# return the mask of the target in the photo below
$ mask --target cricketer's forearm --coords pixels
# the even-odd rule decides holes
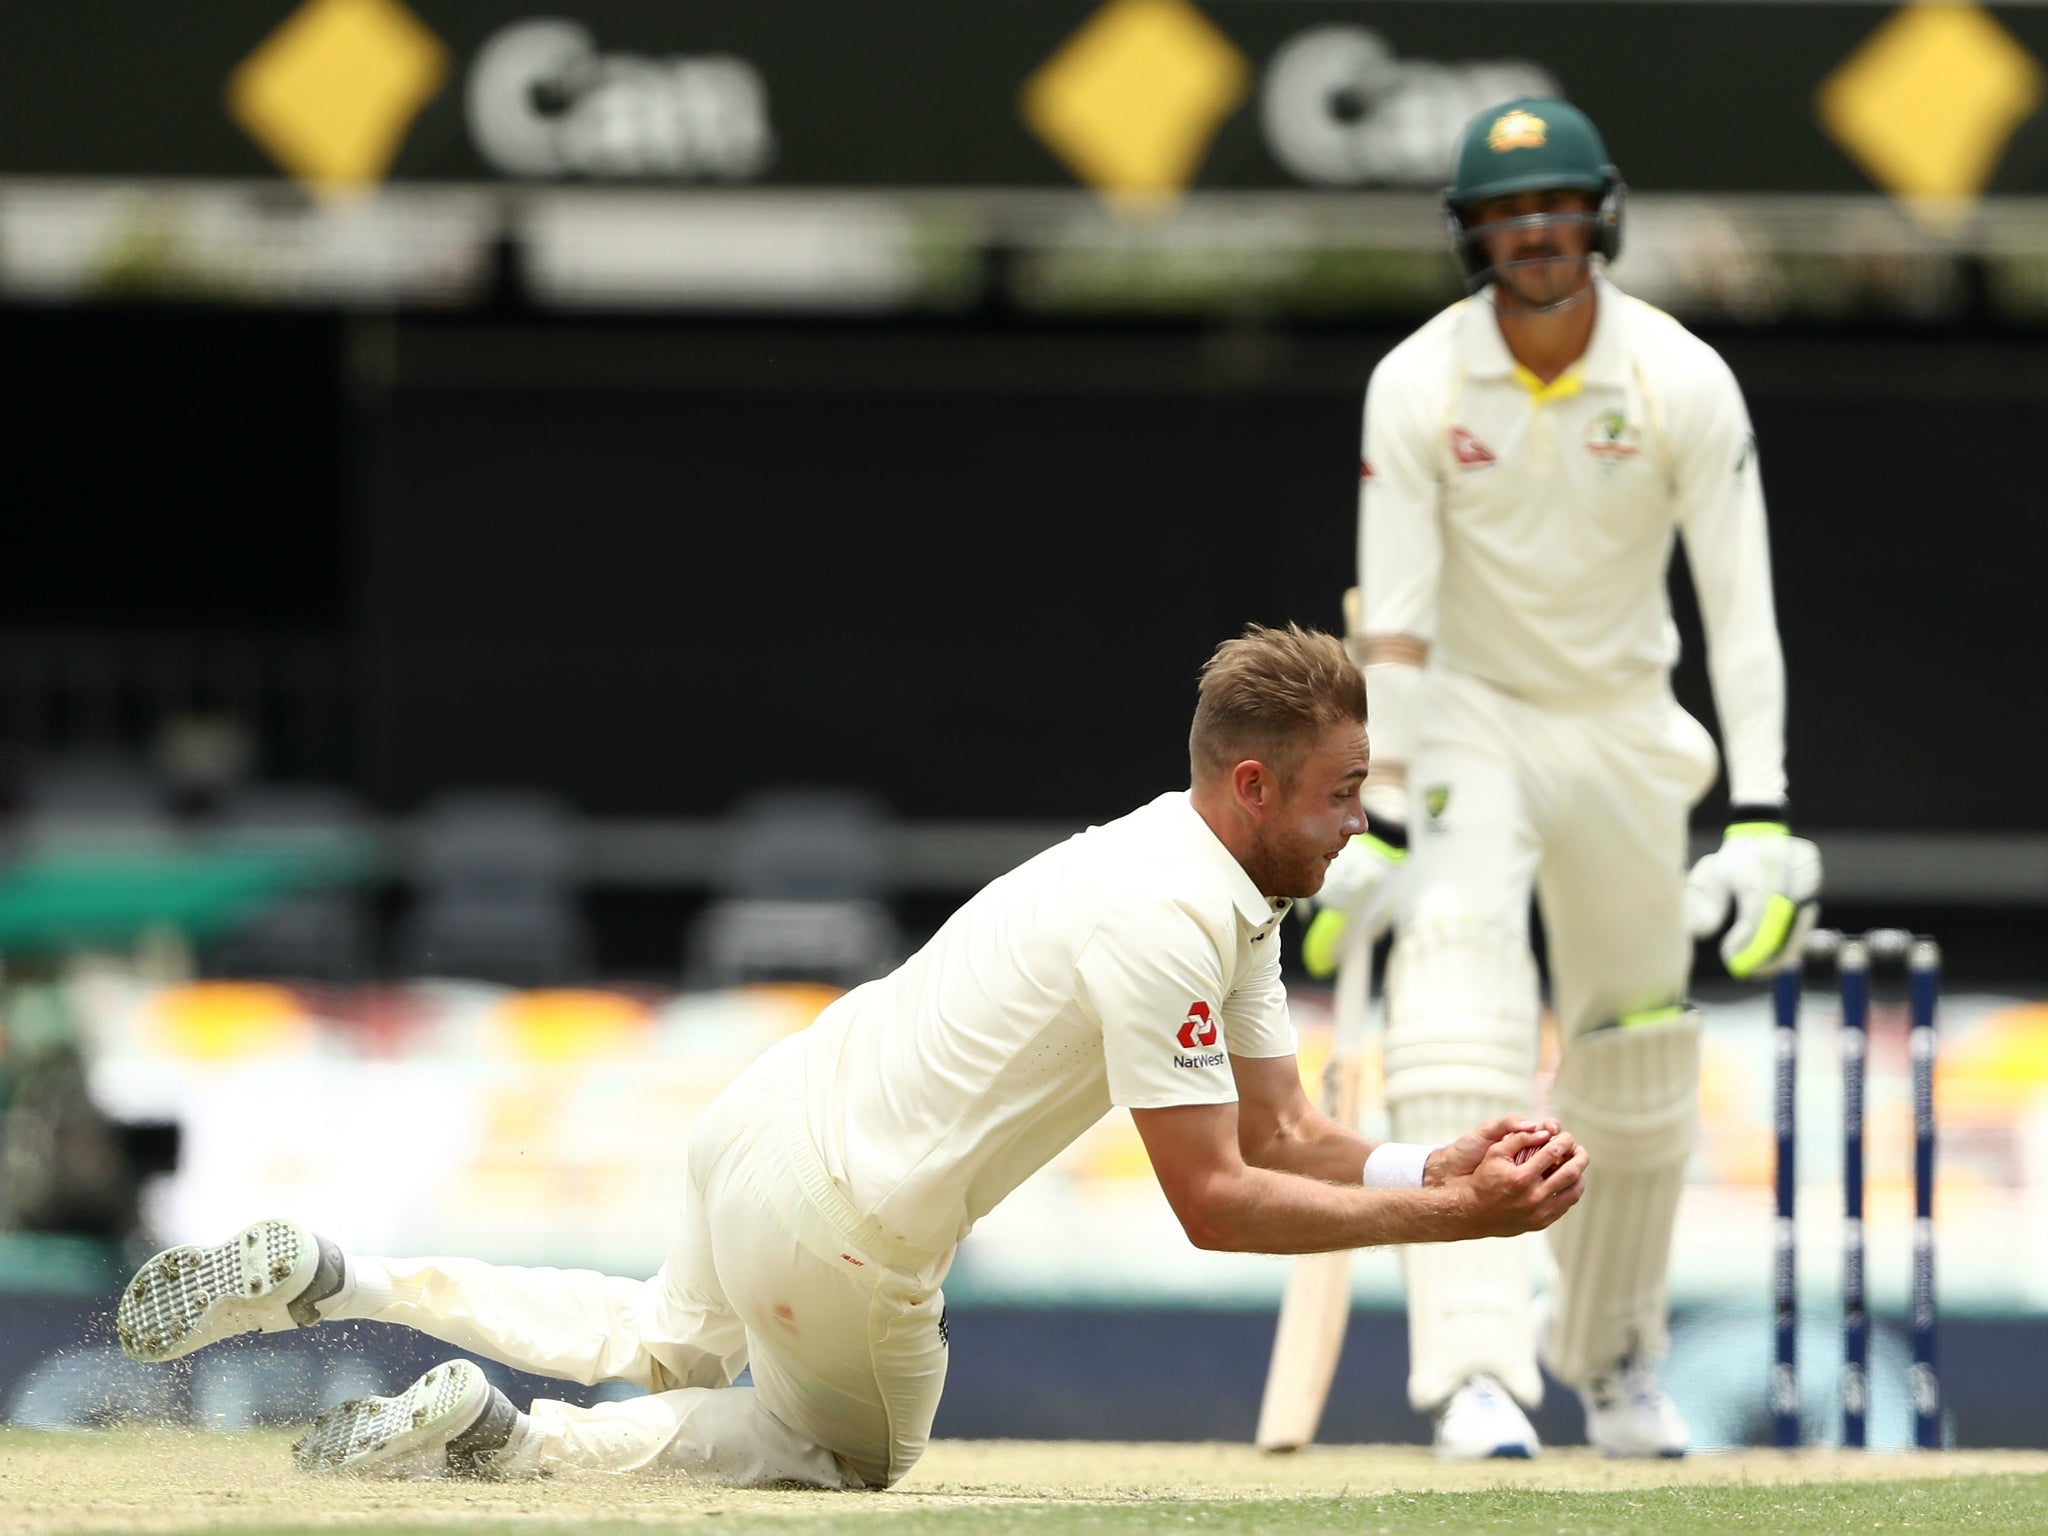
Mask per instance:
[[[1245,1162],[1251,1166],[1288,1173],[1333,1184],[1360,1185],[1364,1163],[1376,1144],[1310,1106],[1292,1121],[1276,1125],[1250,1145],[1241,1135],[1240,1146]]]
[[[1391,1190],[1366,1190],[1357,1184],[1361,1156],[1346,1186],[1275,1169],[1248,1166],[1204,1189],[1199,1198],[1177,1212],[1192,1243],[1207,1250],[1280,1254],[1313,1253],[1392,1244],[1456,1240],[1474,1235],[1467,1201],[1456,1187]]]

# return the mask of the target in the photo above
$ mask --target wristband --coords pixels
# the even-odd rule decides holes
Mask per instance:
[[[1726,824],[1726,835],[1736,835],[1736,828],[1758,828],[1781,834],[1789,832],[1791,818],[1789,804],[1784,802],[1771,803],[1734,803],[1729,807]]]
[[[1365,1162],[1362,1175],[1362,1186],[1372,1189],[1420,1189],[1423,1185],[1427,1160],[1441,1145],[1431,1145],[1385,1142],[1375,1147]]]

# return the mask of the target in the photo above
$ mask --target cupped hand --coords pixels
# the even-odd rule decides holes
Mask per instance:
[[[1469,1172],[1446,1181],[1459,1186],[1464,1221],[1470,1237],[1509,1236],[1545,1229],[1582,1198],[1588,1155],[1567,1130],[1540,1127],[1510,1130],[1490,1142]],[[1464,1145],[1469,1137],[1451,1145]],[[1492,1127],[1482,1127],[1476,1137]]]
[[[1534,1134],[1539,1139],[1528,1146],[1539,1145],[1560,1130],[1559,1122],[1554,1119],[1525,1116],[1503,1116],[1468,1132],[1440,1148],[1430,1157],[1425,1167],[1425,1186],[1434,1186],[1472,1175],[1492,1146],[1508,1136],[1516,1134]]]

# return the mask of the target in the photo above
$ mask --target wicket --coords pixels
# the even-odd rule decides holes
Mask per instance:
[[[1866,1446],[1869,1325],[1864,1282],[1864,1111],[1871,963],[1903,962],[1908,987],[1914,1133],[1910,1388],[1918,1449],[1939,1449],[1941,1442],[1941,1404],[1936,1362],[1933,1226],[1935,1116],[1933,1091],[1941,951],[1933,939],[1897,929],[1875,929],[1859,936],[1818,929],[1809,937],[1803,960],[1833,958],[1842,1011],[1841,1058],[1843,1101],[1843,1364],[1840,1382],[1845,1448]],[[1800,1440],[1797,1356],[1796,1113],[1799,1014],[1803,964],[1793,964],[1774,977],[1776,1192],[1774,1259],[1775,1360],[1770,1389],[1774,1444],[1793,1448]]]

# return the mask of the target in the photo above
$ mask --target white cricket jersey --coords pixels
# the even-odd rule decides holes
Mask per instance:
[[[1115,1105],[1136,1109],[1235,1101],[1229,1053],[1262,1058],[1293,1053],[1296,1043],[1281,979],[1277,925],[1290,903],[1266,898],[1205,823],[1183,791],[1054,846],[983,888],[900,968],[835,1000],[805,1035],[807,1123],[827,1172],[861,1211],[910,1246],[936,1254]]]
[[[1663,686],[1679,649],[1665,582],[1675,534],[1683,537],[1702,612],[1733,801],[1763,804],[1783,799],[1784,671],[1773,606],[1764,506],[1750,423],[1737,382],[1721,357],[1672,318],[1600,280],[1594,329],[1584,358],[1547,387],[1511,358],[1487,293],[1453,305],[1391,351],[1375,370],[1366,396],[1359,550],[1365,632],[1410,635],[1431,643],[1431,663],[1466,673],[1535,703],[1589,709]]]

